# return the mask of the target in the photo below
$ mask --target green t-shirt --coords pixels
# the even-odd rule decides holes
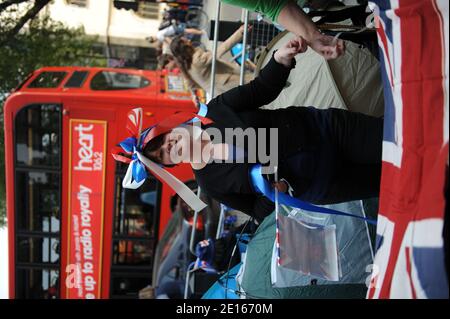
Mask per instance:
[[[248,11],[253,11],[261,13],[265,15],[273,21],[276,22],[279,14],[281,10],[286,4],[290,0],[282,0],[278,1],[272,0],[220,0],[224,3],[241,7],[250,10]]]

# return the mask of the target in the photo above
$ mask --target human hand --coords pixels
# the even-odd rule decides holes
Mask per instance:
[[[288,189],[288,187],[287,183],[283,181],[278,181],[280,182],[276,182],[272,183],[272,186],[278,190],[279,192],[286,193]]]
[[[141,299],[154,299],[155,297],[155,288],[150,286],[148,286],[140,290],[138,294],[140,300]]]
[[[282,47],[276,51],[274,55],[275,61],[289,68],[292,64],[292,59],[299,53],[304,53],[307,49],[307,43],[302,37],[298,37],[291,40]]]
[[[345,44],[342,39],[338,39],[334,37],[322,34],[318,31],[307,44],[315,51],[322,56],[327,60],[334,59],[344,54],[345,50]]]
[[[245,28],[245,24],[243,24],[243,26],[242,24],[238,30],[242,35],[243,35]],[[252,31],[253,27],[251,24],[248,24],[247,34],[248,33],[250,33]]]

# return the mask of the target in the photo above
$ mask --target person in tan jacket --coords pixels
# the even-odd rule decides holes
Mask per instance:
[[[170,46],[173,55],[182,72],[192,87],[198,86],[208,92],[210,91],[211,71],[212,65],[213,53],[200,47],[194,48],[190,41],[181,37],[173,39]],[[218,47],[217,51],[215,89],[215,95],[221,94],[239,85],[240,73],[240,67],[237,63],[225,61],[223,57],[234,45],[242,41],[244,26],[241,26],[238,30]],[[245,72],[244,82],[246,83],[253,79],[253,72]],[[247,67],[252,71],[254,70],[254,65],[246,63]]]

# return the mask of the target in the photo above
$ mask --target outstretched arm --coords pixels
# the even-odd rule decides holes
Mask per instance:
[[[201,30],[193,28],[186,28],[184,31],[184,33],[196,35],[201,35],[206,34],[206,31],[205,30]]]
[[[280,11],[276,21],[290,31],[299,36],[303,37],[311,48],[326,59],[334,59],[340,56],[344,53],[345,47],[344,41],[327,35],[323,35],[317,28],[313,22],[295,2],[290,0],[285,5]]]
[[[342,40],[334,39],[333,37],[321,34],[313,22],[293,0],[283,0],[279,1],[273,0],[221,0],[223,2],[249,9],[249,10],[263,13],[273,21],[277,22],[290,31],[306,40],[308,45],[315,51],[321,55],[326,59],[333,59],[338,57],[344,53],[345,49],[345,45]]]
[[[238,43],[242,41],[243,37],[244,29],[244,25],[240,25],[242,26],[239,28],[229,37],[218,47],[217,52],[217,57],[220,58],[234,46]],[[248,32],[250,32],[252,27],[250,26],[249,25]]]
[[[295,55],[306,50],[306,45],[303,39],[298,38],[291,41],[274,53],[273,57],[265,67],[261,71],[257,78],[246,84],[230,90],[218,96],[209,103],[209,107],[213,107],[216,105],[227,105],[235,111],[238,112],[256,109],[273,101],[278,96],[285,85],[291,69],[295,66]]]

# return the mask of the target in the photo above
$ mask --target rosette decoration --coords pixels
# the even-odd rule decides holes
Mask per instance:
[[[127,117],[126,128],[130,136],[119,143],[118,147],[113,150],[112,155],[115,160],[129,164],[128,168],[122,183],[123,188],[135,189],[139,187],[144,183],[150,172],[161,181],[166,183],[195,211],[199,211],[208,206],[201,201],[191,189],[178,179],[167,171],[159,164],[152,161],[143,155],[143,150],[149,141],[162,134],[170,132],[174,128],[192,121],[194,119],[198,119],[204,124],[210,124],[212,121],[200,115],[190,112],[182,112],[176,113],[166,118],[162,121],[142,131],[143,117],[143,113],[142,108],[134,108],[129,112]]]

